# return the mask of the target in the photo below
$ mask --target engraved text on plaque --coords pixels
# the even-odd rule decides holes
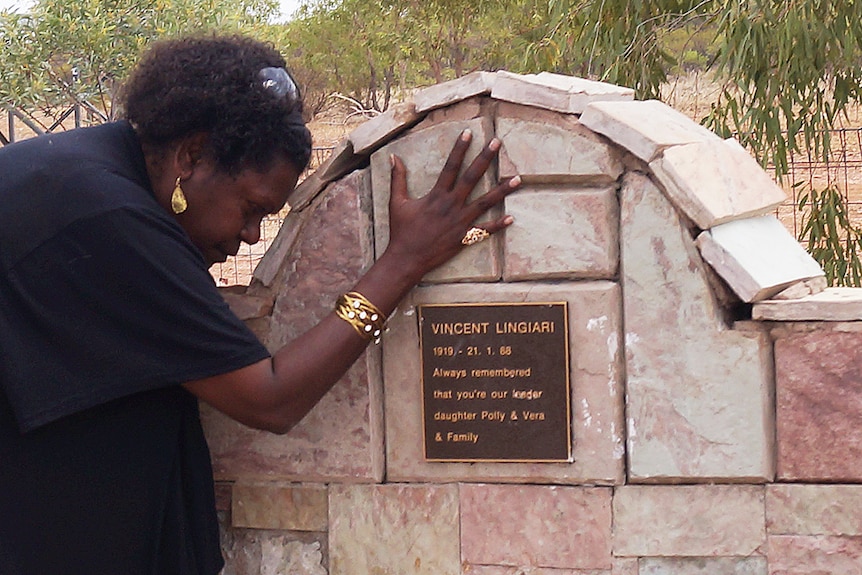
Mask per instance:
[[[567,311],[566,303],[497,303],[489,304],[419,305],[425,444],[425,459],[432,461],[571,461],[571,441]]]

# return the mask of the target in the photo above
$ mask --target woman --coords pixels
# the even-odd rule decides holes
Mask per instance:
[[[501,184],[473,203],[465,202],[500,147],[494,139],[459,177],[470,134],[460,136],[434,188],[421,199],[408,199],[405,166],[393,156],[389,246],[351,292],[336,301],[333,313],[272,356],[227,308],[207,271],[211,264],[237,252],[241,242],[257,243],[262,218],[283,208],[310,156],[311,138],[302,121],[299,94],[276,50],[242,37],[206,37],[156,43],[143,58],[124,89],[125,121],[32,139],[0,150],[0,572],[5,575],[100,574],[216,574],[221,568],[211,470],[197,411],[198,398],[249,426],[284,434],[298,422],[357,359],[403,296],[429,271],[450,258],[466,245],[504,228],[512,222],[507,216],[473,227],[474,220],[518,186],[518,179]]]

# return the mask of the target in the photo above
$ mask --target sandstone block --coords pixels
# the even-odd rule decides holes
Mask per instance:
[[[611,569],[611,490],[607,488],[592,488],[522,485],[461,484],[460,488],[462,561],[469,564],[521,565],[575,569]]]
[[[387,457],[387,479],[397,481],[471,481],[617,484],[623,480],[623,470],[621,360],[619,288],[615,283],[599,281],[552,285],[527,282],[512,283],[435,285],[414,290],[395,312],[389,322],[390,331],[383,339],[384,356]],[[572,463],[492,463],[428,462],[424,460],[424,430],[422,410],[422,373],[419,349],[416,306],[427,303],[526,302],[568,302],[572,425],[574,440]]]
[[[753,306],[752,317],[757,320],[790,321],[855,321],[862,320],[862,289],[856,288],[836,287],[826,289],[818,293],[794,300],[769,300],[758,302]]]
[[[275,283],[284,262],[288,256],[308,216],[305,212],[292,212],[287,215],[276,237],[254,269],[253,278],[264,286],[270,287]]]
[[[330,153],[327,159],[312,173],[301,182],[297,186],[290,198],[291,211],[296,212],[305,209],[329,183],[338,179],[356,168],[365,160],[367,156],[354,153],[353,145],[350,140],[345,139],[336,146]]]
[[[722,141],[718,136],[681,113],[656,100],[625,102],[597,102],[589,104],[580,118],[581,123],[590,129],[607,137],[612,141],[628,150],[643,161],[651,162],[670,146],[707,141]]]
[[[840,537],[818,536],[813,537],[797,536],[769,536],[768,543],[770,575],[823,575],[854,574],[859,573],[862,562],[862,537]]]
[[[664,486],[625,486],[616,488],[613,500],[614,534],[614,554],[620,556],[715,557],[753,555],[765,541],[764,500],[764,488],[760,486],[742,485],[710,485]]]
[[[590,102],[603,101],[632,100],[634,96],[634,90],[601,82],[544,72],[536,75],[531,74],[523,75],[499,71],[490,95],[495,99],[567,113],[580,114]]]
[[[615,557],[611,575],[639,575],[639,567],[637,558],[621,557]]]
[[[477,565],[464,565],[463,575],[617,575],[617,573],[606,570],[582,570],[547,568],[523,566]],[[629,573],[619,575],[638,575],[636,571]]]
[[[619,208],[615,187],[543,191],[525,187],[505,199],[505,212],[513,216],[515,221],[504,233],[504,281],[533,279],[584,278],[615,278],[618,265],[618,226]]]
[[[238,482],[233,485],[232,500],[232,526],[237,527],[264,529],[306,531],[326,531],[328,510],[327,503],[328,496],[326,487],[291,485],[272,483],[260,483]]]
[[[228,482],[215,482],[214,487],[216,510],[219,512],[229,512],[232,504],[232,488],[233,484]]]
[[[477,95],[490,93],[496,77],[494,73],[482,71],[476,71],[456,79],[431,86],[418,91],[413,98],[416,112],[420,113],[455,103]]]
[[[497,108],[496,133],[503,143],[500,155],[500,179],[520,175],[524,183],[590,182],[595,183],[609,183],[616,180],[622,171],[622,164],[617,150],[578,122],[574,116],[502,102]]]
[[[664,150],[662,155],[650,163],[653,173],[662,184],[671,202],[702,229],[705,230],[730,221],[769,213],[786,200],[786,194],[736,140],[724,140],[710,138],[704,141],[670,147]]]
[[[375,481],[383,478],[382,410],[379,348],[373,345],[308,415],[288,435],[280,436],[250,429],[205,406],[202,415],[213,459],[214,471],[218,479],[281,479],[295,481],[327,481],[341,479],[356,481]],[[307,221],[287,257],[283,260],[270,329],[264,344],[274,351],[304,332],[330,313],[337,297],[351,288],[372,263],[370,176],[366,169],[332,184],[303,214]]]
[[[327,575],[325,552],[325,547],[318,538],[318,534],[308,534],[286,533],[282,531],[234,529],[222,525],[221,533],[222,551],[225,561],[225,566],[220,575],[274,575],[283,573],[293,575]]]
[[[366,574],[397,575],[408,573],[415,575],[460,575],[458,486],[454,485],[403,485],[389,484],[368,486],[360,485],[334,485],[330,487],[330,575]]]
[[[482,116],[486,116],[493,117],[495,104],[493,101],[486,97],[472,97],[467,99],[446,107],[436,109],[428,113],[423,120],[412,129],[414,131],[420,131],[438,124],[450,122],[458,122],[463,123]]]
[[[768,575],[767,562],[766,557],[701,557],[697,558],[677,557],[648,557],[640,560],[638,575]]]
[[[634,174],[625,177],[621,194],[621,263],[626,331],[629,481],[747,479],[760,482],[772,479],[773,444],[771,347],[766,333],[727,329],[716,301],[704,266],[691,237],[672,205],[646,177]]]
[[[862,516],[859,512],[862,507],[862,485],[805,485],[776,484],[767,486],[766,495],[767,530],[770,535],[862,535]]]
[[[783,300],[797,300],[805,297],[823,292],[829,286],[825,275],[813,278],[794,284],[775,295],[770,299]]]
[[[430,191],[437,179],[454,144],[464,129],[471,129],[473,136],[464,164],[464,170],[492,137],[493,132],[491,118],[478,118],[465,122],[444,123],[412,132],[386,145],[371,156],[372,182],[374,201],[374,223],[376,252],[378,256],[384,252],[389,242],[389,196],[391,175],[390,154],[395,154],[403,159],[407,168],[408,189],[411,197],[420,197]],[[451,260],[428,274],[424,279],[429,282],[450,281],[496,281],[500,276],[499,237],[493,236],[487,240],[463,250]],[[474,198],[488,191],[496,180],[492,167],[482,179],[470,197]]]
[[[219,292],[229,306],[231,310],[242,321],[265,317],[271,313],[273,306],[273,301],[269,297],[256,296],[240,293],[232,293],[223,289]]]
[[[862,380],[862,348],[859,344],[858,330],[844,332],[835,330],[822,329],[805,333],[792,333],[778,338],[775,343],[777,435],[777,470],[779,479],[794,481],[858,482],[862,480],[862,401],[858,383]]]
[[[703,232],[697,237],[697,245],[703,257],[743,301],[752,302],[767,299],[793,284],[825,275],[820,266],[800,245],[776,217],[769,215],[732,221]]]
[[[358,154],[369,154],[377,147],[421,120],[424,115],[417,112],[412,101],[391,105],[387,111],[359,126],[350,133],[349,139],[353,146],[353,153]]]

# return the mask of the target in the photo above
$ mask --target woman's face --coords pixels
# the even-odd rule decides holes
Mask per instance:
[[[279,158],[264,172],[247,168],[234,177],[216,169],[215,164],[205,159],[196,165],[192,174],[182,185],[188,204],[188,210],[177,216],[177,220],[203,254],[208,264],[225,261],[228,256],[237,254],[242,242],[253,244],[260,240],[260,225],[265,216],[280,212],[296,185],[299,174],[297,169],[287,160]]]

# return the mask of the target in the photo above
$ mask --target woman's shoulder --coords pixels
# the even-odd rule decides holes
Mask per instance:
[[[15,260],[73,224],[79,225],[118,212],[134,212],[137,220],[151,221],[160,228],[165,229],[175,225],[153,197],[142,154],[130,126],[125,121],[51,135],[42,136],[13,146],[0,157],[0,226],[0,240],[14,240],[16,255],[0,253],[5,263]],[[3,170],[12,165],[7,174]]]

